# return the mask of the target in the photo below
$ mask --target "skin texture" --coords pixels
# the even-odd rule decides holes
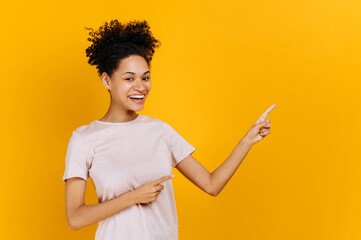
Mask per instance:
[[[148,65],[144,58],[137,55],[131,55],[121,61],[117,70],[110,76],[104,72],[101,76],[102,84],[111,92],[111,102],[108,111],[100,120],[107,122],[124,122],[134,120],[138,115],[135,111],[140,111],[144,108],[144,104],[151,89],[150,73],[143,74],[149,70]],[[164,188],[161,183],[172,178],[172,175],[168,175],[151,182],[147,182],[135,189],[117,197],[105,202],[93,205],[85,205],[84,199],[85,195],[86,184],[86,180],[76,177],[67,179],[65,185],[66,209],[66,214],[69,225],[72,230],[76,230],[94,223],[96,223],[135,204],[156,201],[158,195]],[[265,119],[276,105],[273,104],[261,115],[251,127],[243,138],[238,143],[234,149],[224,162],[216,169],[211,173],[198,161],[194,158],[191,154],[175,166],[185,177],[203,191],[212,196],[217,196],[225,186],[234,174],[252,146],[260,141],[270,133],[270,119]],[[146,94],[143,103],[134,103],[127,97],[133,94]],[[123,74],[128,71],[136,74]]]

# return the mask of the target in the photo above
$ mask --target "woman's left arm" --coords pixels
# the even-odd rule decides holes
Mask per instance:
[[[241,163],[253,145],[261,140],[270,133],[270,119],[265,119],[270,112],[277,104],[274,104],[266,110],[257,120],[252,126],[247,133],[238,143],[234,150],[220,166],[211,173],[191,155],[190,155],[175,166],[184,176],[201,189],[212,196],[217,196],[228,182],[238,168]]]

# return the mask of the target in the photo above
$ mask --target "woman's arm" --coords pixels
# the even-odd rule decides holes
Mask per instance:
[[[253,145],[253,144],[249,143],[246,139],[241,139],[233,151],[221,165],[211,173],[211,178],[212,196],[217,196],[225,186],[234,174]]]
[[[252,126],[244,137],[240,140],[235,148],[226,160],[216,169],[211,173],[191,155],[190,155],[175,166],[181,173],[198,187],[212,196],[217,196],[225,186],[236,171],[253,145],[260,141],[270,133],[270,119],[265,119],[269,112],[277,105],[273,104],[260,116]]]
[[[66,180],[65,189],[65,195],[66,199],[65,203],[66,207],[66,215],[69,226],[72,230],[77,230],[86,226],[96,223],[121,211],[131,206],[136,204],[136,200],[131,191],[121,195],[108,201],[97,204],[91,205],[85,205],[84,199],[86,186],[86,182],[83,178],[74,177]]]
[[[211,173],[199,162],[191,155],[187,156],[186,158],[176,165],[176,168],[189,180],[202,190],[212,196],[217,196],[227,183],[236,171],[239,166],[252,146],[252,145],[242,139],[227,159],[215,170]]]
[[[72,230],[76,230],[100,221],[117,213],[135,204],[149,203],[157,200],[158,196],[164,187],[161,183],[173,178],[173,175],[167,175],[155,180],[146,182],[137,188],[112,199],[95,205],[84,205],[84,198],[86,186],[86,182],[84,179],[77,177],[73,177],[66,180],[66,190],[65,194],[66,200],[66,215],[69,225]]]

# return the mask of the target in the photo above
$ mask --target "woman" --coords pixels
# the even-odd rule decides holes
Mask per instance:
[[[110,107],[104,117],[89,124],[78,127],[70,138],[66,155],[66,165],[63,178],[65,182],[66,208],[66,215],[69,226],[73,231],[98,222],[99,224],[94,239],[171,240],[178,239],[178,221],[171,179],[172,167],[176,167],[184,176],[201,189],[212,196],[217,196],[232,176],[252,146],[270,133],[270,120],[265,118],[275,105],[271,106],[253,125],[224,163],[211,173],[205,168],[191,155],[196,149],[191,145],[168,124],[158,119],[135,113],[142,110],[151,89],[150,64],[155,47],[159,47],[160,42],[153,37],[146,21],[132,21],[124,26],[115,19],[95,31],[90,32],[92,45],[86,50],[90,65],[96,65],[103,85],[108,89],[111,99]],[[96,189],[99,203],[94,205],[84,205],[84,197],[88,175],[92,178]]]

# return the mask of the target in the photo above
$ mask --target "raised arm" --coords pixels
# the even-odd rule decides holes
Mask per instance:
[[[270,120],[265,118],[276,105],[273,104],[259,117],[246,134],[238,143],[234,149],[224,162],[216,169],[211,173],[203,166],[191,155],[190,155],[175,166],[183,175],[201,189],[212,196],[217,196],[225,186],[234,174],[253,145],[261,140],[270,133]]]

